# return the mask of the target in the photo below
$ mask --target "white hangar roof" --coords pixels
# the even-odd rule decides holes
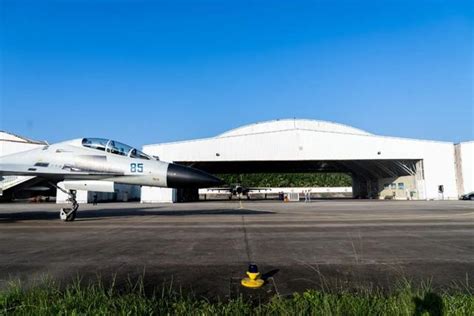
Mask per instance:
[[[5,131],[1,131],[0,129],[0,141],[5,141],[22,143],[35,144],[46,144],[46,142],[37,141],[29,139],[25,137],[19,136]]]
[[[37,141],[33,140],[4,131],[0,131],[0,156],[6,155],[28,150],[33,149],[39,146],[42,146],[48,144],[45,142]]]
[[[278,132],[292,130],[301,130],[321,132],[337,133],[359,135],[372,135],[372,134],[357,128],[342,124],[325,121],[304,119],[283,119],[281,120],[275,120],[256,123],[247,125],[228,131],[217,136],[217,137],[242,136],[252,134]]]
[[[147,153],[158,156],[163,160],[178,161],[224,161],[281,160],[333,160],[376,159],[424,159],[427,150],[433,153],[439,152],[440,147],[452,149],[454,143],[376,135],[363,130],[342,124],[324,121],[304,119],[283,119],[250,124],[228,131],[214,137],[146,145],[142,148]]]

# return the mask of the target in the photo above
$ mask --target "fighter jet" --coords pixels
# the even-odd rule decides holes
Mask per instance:
[[[260,187],[248,187],[238,184],[233,184],[233,185],[226,187],[209,188],[206,190],[211,191],[226,191],[230,193],[229,198],[230,200],[234,196],[241,198],[241,196],[246,196],[248,200],[250,197],[249,193],[253,191],[258,191],[258,192],[270,190],[268,188]]]
[[[221,180],[200,170],[176,164],[161,161],[156,157],[152,157],[132,147],[113,140],[98,138],[81,138],[45,146],[40,148],[0,157],[0,175],[37,176],[49,181],[51,185],[68,194],[68,201],[73,207],[60,209],[60,218],[64,221],[74,221],[79,206],[76,200],[76,190],[87,190],[101,192],[113,192],[113,184],[116,183],[170,188],[203,188],[221,184]],[[63,189],[58,183],[65,180]]]

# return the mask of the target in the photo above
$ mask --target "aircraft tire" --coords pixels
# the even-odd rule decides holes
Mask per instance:
[[[73,211],[72,213],[71,211],[71,215],[70,213],[67,219],[67,221],[74,221],[76,217],[76,211]]]
[[[70,212],[68,213],[66,212],[71,210],[67,208],[61,208],[60,211],[60,218],[61,220],[66,222],[70,221],[74,221],[76,217],[76,211]]]
[[[67,210],[69,209],[65,208],[62,208],[61,207],[59,216],[62,221],[67,221]]]

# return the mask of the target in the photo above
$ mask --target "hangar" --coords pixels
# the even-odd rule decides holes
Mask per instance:
[[[33,140],[23,137],[2,131],[0,131],[0,156],[12,154],[37,148],[46,145],[46,142]],[[40,184],[41,180],[31,176],[0,176],[0,201],[12,199],[15,195],[15,193],[21,192],[23,189]]]
[[[474,142],[455,144],[447,142],[413,139],[375,135],[366,131],[346,125],[324,121],[300,119],[286,119],[257,123],[237,128],[211,138],[147,145],[142,148],[145,153],[159,157],[163,160],[191,166],[212,173],[247,173],[270,172],[280,173],[297,172],[341,172],[351,174],[353,181],[353,194],[355,198],[432,199],[457,199],[460,195],[474,190],[473,183],[473,160]],[[141,202],[177,202],[182,195],[197,197],[197,192],[182,192],[174,189],[142,187]]]

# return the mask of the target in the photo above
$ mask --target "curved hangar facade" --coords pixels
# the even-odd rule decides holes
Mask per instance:
[[[460,195],[473,190],[473,160],[474,142],[455,144],[449,142],[409,139],[376,135],[350,126],[324,121],[290,119],[264,122],[249,125],[234,129],[212,138],[148,145],[144,146],[143,151],[164,160],[192,166],[213,173],[247,173],[270,172],[280,173],[297,172],[343,172],[351,174],[353,179],[353,194],[355,198],[408,199],[457,199]],[[141,196],[142,202],[177,202],[183,193],[170,189],[143,187]]]

